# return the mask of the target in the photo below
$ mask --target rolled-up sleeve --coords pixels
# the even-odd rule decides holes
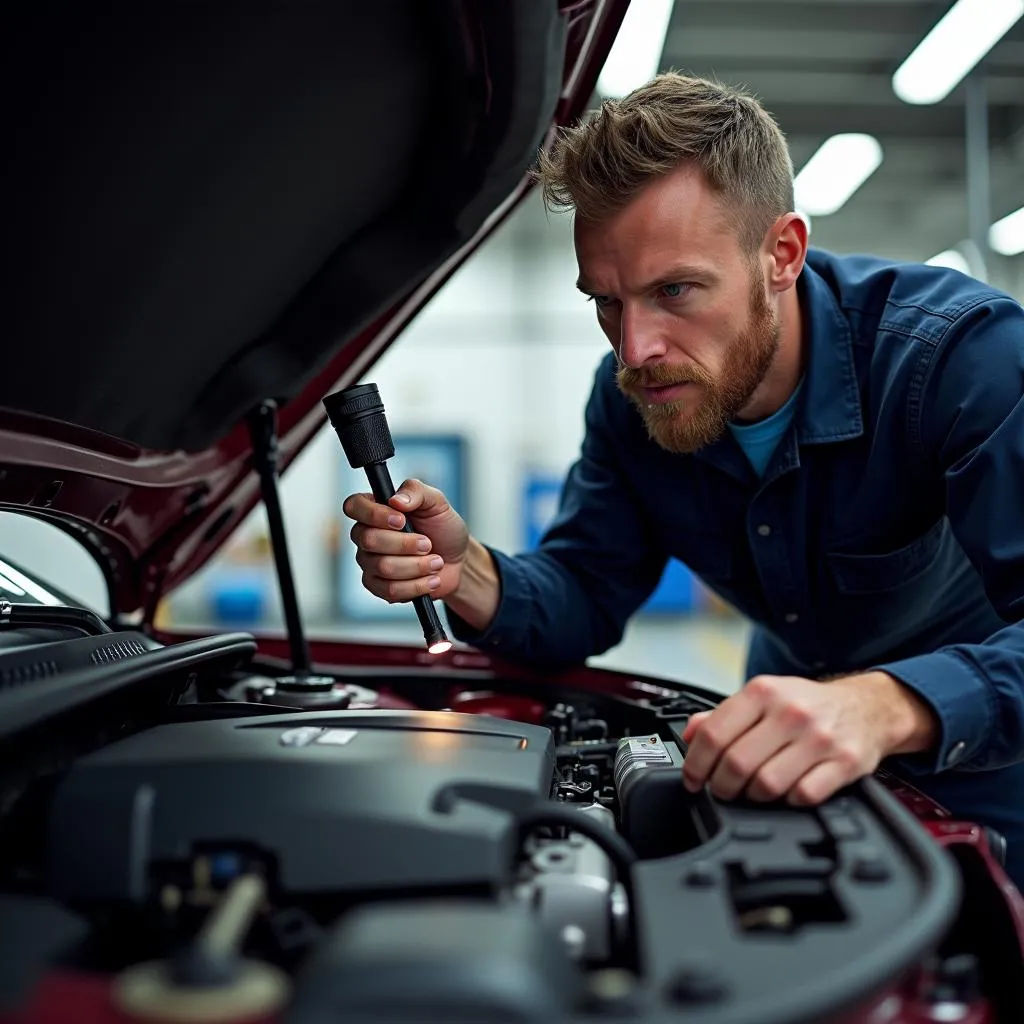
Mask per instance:
[[[1024,584],[1024,310],[1010,298],[991,298],[965,313],[951,325],[944,340],[924,353],[920,389],[912,401],[911,425],[919,424],[922,457],[931,460],[945,482],[947,515],[955,536],[981,577],[990,602],[1007,625],[981,643],[948,645],[932,653],[877,666],[911,688],[934,709],[941,728],[940,743],[926,756],[900,759],[910,770],[930,773],[952,768],[964,770],[990,770],[1024,760]]]
[[[579,663],[614,646],[621,639],[627,620],[655,589],[668,558],[655,542],[641,501],[621,468],[615,437],[625,410],[617,395],[612,360],[606,359],[599,369],[585,412],[585,434],[579,458],[570,469],[562,490],[557,516],[543,537],[536,551],[510,556],[491,549],[501,584],[501,597],[495,618],[484,632],[475,631],[448,609],[447,616],[454,636],[461,641],[517,661],[554,668]]]

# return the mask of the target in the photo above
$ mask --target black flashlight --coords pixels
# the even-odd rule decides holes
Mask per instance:
[[[377,385],[368,383],[349,387],[323,398],[323,404],[331,423],[338,435],[351,468],[365,470],[375,501],[386,506],[396,490],[385,462],[396,453]],[[432,654],[446,653],[452,645],[446,635],[431,598],[422,594],[412,600],[423,631],[428,651]],[[407,516],[403,531],[413,532]]]

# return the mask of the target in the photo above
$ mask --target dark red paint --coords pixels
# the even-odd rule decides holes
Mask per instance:
[[[105,976],[66,971],[54,971],[47,975],[22,1010],[9,1016],[0,1017],[0,1024],[138,1024],[138,1018],[124,1014],[116,1007],[112,994],[111,978]],[[274,1016],[236,1018],[231,1024],[273,1024],[279,1018]]]
[[[499,718],[526,723],[540,723],[547,708],[543,702],[526,697],[496,693],[492,691],[456,690],[447,703],[451,710],[456,712],[489,715]]]

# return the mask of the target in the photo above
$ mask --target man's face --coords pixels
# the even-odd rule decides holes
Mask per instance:
[[[687,454],[715,441],[744,409],[763,380],[778,349],[780,329],[776,311],[769,300],[759,261],[741,247],[735,223],[728,218],[721,202],[696,171],[684,169],[651,184],[620,211],[599,222],[575,221],[575,240],[581,290],[594,298],[600,325],[619,356],[618,386],[637,405],[652,439],[669,451]]]

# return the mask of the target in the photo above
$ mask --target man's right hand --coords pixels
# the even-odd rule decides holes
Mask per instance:
[[[363,571],[362,584],[373,594],[389,602],[405,602],[423,594],[443,599],[458,590],[471,537],[464,520],[450,505],[442,492],[417,480],[406,480],[386,505],[378,504],[371,494],[353,494],[343,504],[343,512],[355,522],[350,535],[357,548],[356,559]],[[407,518],[413,533],[402,532]]]
[[[501,585],[491,552],[470,536],[466,524],[440,491],[417,480],[406,480],[386,505],[378,504],[371,494],[353,494],[344,501],[343,512],[356,522],[351,531],[366,590],[391,603],[409,601],[422,594],[441,599],[472,628],[482,633],[494,619],[500,602]],[[407,518],[414,532],[402,532]]]

